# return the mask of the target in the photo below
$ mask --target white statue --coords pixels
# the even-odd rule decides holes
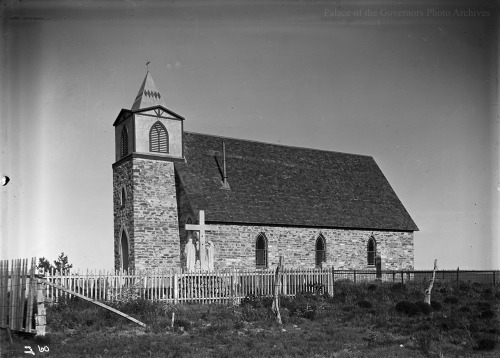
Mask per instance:
[[[188,272],[190,272],[194,271],[196,262],[196,250],[191,237],[189,237],[188,242],[185,247],[186,263],[186,267]]]
[[[215,248],[213,243],[210,241],[208,241],[206,249],[206,256],[208,269],[209,271],[213,271],[214,269],[214,252]]]

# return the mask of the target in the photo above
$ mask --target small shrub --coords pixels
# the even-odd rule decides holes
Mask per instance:
[[[183,327],[183,329],[187,331],[191,326],[191,322],[190,322],[187,320],[180,318],[174,320],[174,327]]]
[[[406,291],[406,285],[402,283],[396,283],[392,285],[391,289],[394,291]]]
[[[482,290],[482,294],[487,298],[491,297],[493,294],[493,290],[490,288],[486,288]]]
[[[494,311],[490,309],[482,311],[479,317],[482,319],[489,319],[494,317],[495,315]]]
[[[244,323],[241,321],[237,321],[235,322],[234,323],[234,328],[235,330],[239,330],[243,328],[244,328]]]
[[[314,320],[314,319],[316,315],[316,307],[313,305],[308,304],[310,303],[298,303],[289,309],[290,316],[302,317],[307,319]]]
[[[248,322],[255,322],[261,320],[265,320],[271,317],[271,310],[267,308],[254,308],[248,305],[241,308],[241,319]]]
[[[462,291],[466,292],[471,290],[471,286],[468,283],[464,282],[460,282],[459,285],[459,290]]]
[[[426,315],[430,314],[430,313],[432,310],[431,305],[428,304],[422,301],[419,301],[415,302],[415,305],[418,306],[419,311]]]
[[[419,314],[421,311],[419,307],[419,306],[414,303],[407,301],[401,301],[396,304],[396,311],[406,314],[409,316],[413,316]]]
[[[369,291],[373,291],[377,290],[377,287],[379,287],[375,284],[370,284],[367,286],[367,290]]]
[[[254,308],[264,308],[264,307],[268,308],[272,306],[272,297],[268,297],[257,295],[249,295],[242,299],[240,305],[243,306],[248,305]]]
[[[367,309],[372,308],[372,306],[373,306],[371,302],[366,300],[361,300],[363,301],[359,301],[358,304],[359,307]]]
[[[444,303],[447,304],[457,304],[459,301],[458,297],[452,296],[448,296],[444,298]]]
[[[476,340],[476,345],[475,349],[478,350],[494,350],[497,343],[497,340],[495,336],[491,335],[480,335]]]
[[[492,307],[491,303],[482,301],[476,303],[476,308],[477,306],[478,310],[484,311],[485,310],[491,310],[492,308]]]
[[[468,306],[461,306],[459,310],[464,313],[470,313],[472,311],[470,307]]]
[[[342,306],[342,310],[346,312],[350,312],[356,309],[356,307],[351,305],[347,305],[343,307]]]
[[[431,304],[430,305],[432,309],[436,311],[440,311],[442,308],[442,304],[438,301],[431,301]]]

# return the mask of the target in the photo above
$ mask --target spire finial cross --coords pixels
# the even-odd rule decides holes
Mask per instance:
[[[149,71],[149,66],[150,62],[148,58],[146,63],[147,71],[148,73]]]

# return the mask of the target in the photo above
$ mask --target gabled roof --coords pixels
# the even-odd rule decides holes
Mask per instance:
[[[152,77],[148,71],[137,95],[132,106],[131,110],[136,111],[143,108],[152,107],[158,105],[166,107],[165,103],[161,94],[156,87],[156,86]]]
[[[270,225],[324,227],[411,231],[417,231],[417,227],[372,157],[359,155],[285,146],[192,133],[184,133],[184,151],[186,162],[174,164],[181,183],[184,188],[194,213],[201,209],[206,210],[206,221],[211,222]],[[225,141],[227,176],[230,189],[224,189],[222,185],[222,141]]]
[[[134,114],[139,114],[143,113],[148,114],[154,113],[154,115],[158,115],[163,117],[167,116],[172,119],[181,120],[185,120],[185,118],[174,112],[160,105],[156,105],[158,106],[148,107],[144,108],[134,111],[126,109],[122,109],[119,113],[112,126],[116,126],[131,115]]]

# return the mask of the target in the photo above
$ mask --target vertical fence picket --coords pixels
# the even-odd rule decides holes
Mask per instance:
[[[17,330],[16,321],[17,316],[18,312],[18,307],[17,305],[19,293],[20,265],[20,260],[15,260],[15,263],[13,265],[12,277],[11,282],[12,286],[11,293],[11,305],[10,326],[12,330]]]
[[[19,330],[21,330],[23,326],[24,316],[24,306],[26,295],[26,290],[28,271],[28,260],[27,258],[22,260],[21,269],[21,277],[22,275],[20,282],[20,292],[18,304],[20,308],[17,319],[17,326]]]

